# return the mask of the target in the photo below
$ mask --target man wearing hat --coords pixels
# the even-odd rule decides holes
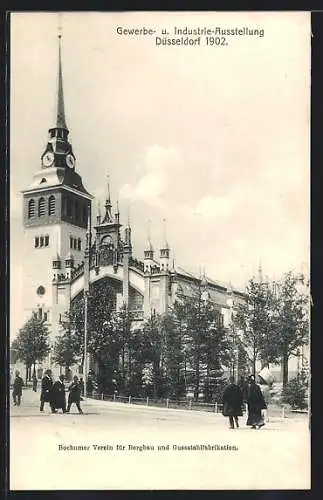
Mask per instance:
[[[24,385],[23,379],[20,377],[20,373],[21,372],[17,371],[15,373],[15,377],[13,385],[13,390],[12,394],[15,407],[16,406],[20,406],[22,393],[22,388]]]
[[[54,407],[52,399],[53,397],[53,386],[52,373],[49,369],[45,371],[45,372],[41,382],[41,391],[40,400],[41,402],[40,407],[40,411],[43,412],[44,410],[44,405],[46,402],[50,405],[52,413],[56,413],[55,407]]]

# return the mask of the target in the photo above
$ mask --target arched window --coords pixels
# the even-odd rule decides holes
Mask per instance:
[[[78,250],[81,251],[81,240],[82,239],[78,238]]]
[[[30,218],[35,217],[35,201],[36,200],[33,199],[29,200],[28,207],[28,217]]]
[[[73,249],[76,249],[77,247],[77,241],[75,237],[73,240]]]
[[[39,237],[35,237],[35,248],[38,248],[39,246]]]
[[[74,237],[70,236],[70,247],[72,250],[73,246],[73,238]]]
[[[48,211],[49,215],[55,215],[55,196],[51,195],[49,198],[48,203]]]
[[[39,200],[38,205],[38,214],[40,217],[45,215],[45,200],[42,196]]]
[[[45,239],[44,237],[45,243],[45,247],[48,247],[49,245],[49,235],[45,235]]]
[[[44,237],[42,236],[40,236],[40,247],[43,247],[44,245]]]

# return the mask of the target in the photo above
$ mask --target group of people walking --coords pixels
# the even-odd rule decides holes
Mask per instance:
[[[243,408],[244,404],[247,404],[248,414],[246,425],[251,427],[253,429],[259,429],[265,425],[265,421],[263,411],[267,409],[267,404],[260,386],[256,383],[254,375],[250,375],[248,378],[246,383],[243,382],[239,385],[234,383],[234,377],[230,378],[229,384],[224,391],[222,398],[223,409],[222,411],[223,415],[229,418],[229,425],[231,429],[238,428],[239,426],[239,419],[238,417],[243,415]]]
[[[52,413],[57,413],[57,410],[61,409],[63,413],[69,413],[73,402],[81,415],[83,412],[80,403],[82,399],[82,394],[84,389],[82,381],[75,375],[72,382],[68,388],[68,400],[66,406],[66,390],[64,381],[65,379],[64,375],[60,375],[57,381],[53,382],[52,372],[48,369],[44,373],[41,383],[40,408],[40,412],[43,412],[45,403],[49,404]],[[16,370],[12,394],[14,406],[20,406],[22,394],[22,390],[24,386],[24,382],[20,375],[19,371]],[[35,375],[33,377],[33,391],[37,392],[37,379]]]
[[[63,413],[69,413],[72,404],[75,404],[80,414],[84,413],[80,405],[82,389],[81,383],[76,375],[72,378],[74,379],[68,388],[69,392],[67,406],[66,405],[66,391],[64,381],[64,375],[60,375],[58,381],[53,382],[52,374],[51,370],[46,370],[42,379],[41,384],[40,411],[43,412],[45,403],[48,403],[51,409],[52,413],[57,413],[57,410],[61,409]]]

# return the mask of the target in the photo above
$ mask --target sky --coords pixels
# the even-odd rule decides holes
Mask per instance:
[[[18,329],[21,306],[21,240],[23,236],[21,190],[27,187],[40,166],[40,157],[46,145],[48,129],[54,124],[58,62],[57,25],[62,25],[62,61],[66,119],[74,152],[77,159],[76,168],[89,192],[95,196],[94,211],[103,206],[107,190],[106,179],[109,174],[112,201],[119,199],[121,222],[125,224],[129,213],[132,230],[134,253],[140,258],[146,245],[149,219],[151,240],[157,254],[163,240],[163,219],[166,219],[166,236],[176,265],[197,274],[202,269],[212,278],[242,288],[261,264],[265,275],[274,279],[290,269],[307,268],[309,260],[310,15],[306,13],[231,13],[101,13],[15,13],[11,15],[10,190],[10,212],[11,331]],[[171,33],[174,27],[264,28],[264,36],[227,36],[227,46],[207,46],[203,36],[200,46],[156,46],[155,37],[164,28]],[[145,27],[159,32],[153,36],[118,35],[117,28]]]

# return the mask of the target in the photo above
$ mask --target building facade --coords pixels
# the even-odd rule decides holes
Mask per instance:
[[[167,313],[177,298],[183,296],[194,296],[202,286],[204,296],[218,306],[220,319],[224,325],[229,325],[234,302],[243,300],[243,293],[230,285],[217,282],[206,277],[192,275],[175,264],[165,235],[163,246],[156,253],[149,237],[143,257],[135,256],[132,245],[132,230],[129,221],[123,229],[118,206],[113,207],[109,189],[103,213],[96,216],[95,221],[91,219],[93,197],[85,188],[81,177],[77,170],[77,161],[70,142],[65,113],[61,56],[61,38],[59,37],[57,107],[56,123],[49,130],[48,141],[40,156],[40,168],[35,172],[31,184],[22,191],[24,236],[23,247],[23,303],[25,320],[35,313],[49,325],[52,344],[59,333],[62,315],[68,311],[74,298],[83,292],[88,283],[94,283],[99,280],[107,280],[113,285],[116,295],[116,307],[127,306],[135,326],[155,312],[162,315]],[[46,363],[51,364],[50,356]]]

